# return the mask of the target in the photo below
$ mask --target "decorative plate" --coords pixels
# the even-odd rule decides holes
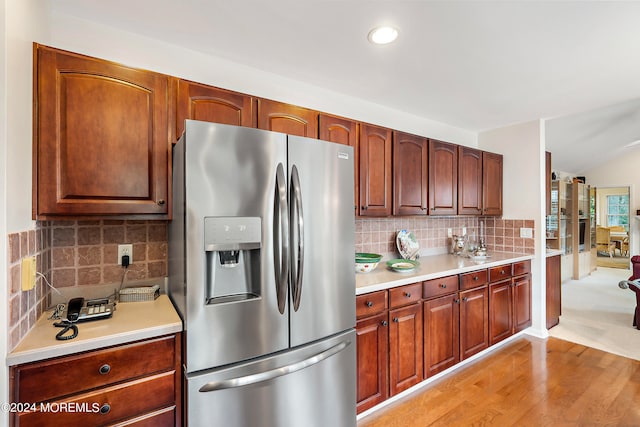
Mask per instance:
[[[419,244],[414,234],[406,230],[402,230],[397,233],[396,242],[398,250],[402,258],[407,259],[414,260],[418,258],[420,249]]]
[[[409,272],[413,270],[420,265],[418,261],[406,259],[394,259],[387,261],[387,266],[391,269],[397,272]]]

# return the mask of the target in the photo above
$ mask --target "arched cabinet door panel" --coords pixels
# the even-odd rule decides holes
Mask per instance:
[[[71,216],[113,216],[168,217],[170,201],[168,178],[170,165],[169,110],[169,77],[161,74],[135,69],[93,58],[36,45],[35,77],[34,194],[34,219],[52,219]]]

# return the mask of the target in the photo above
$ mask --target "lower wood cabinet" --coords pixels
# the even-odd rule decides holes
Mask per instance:
[[[501,277],[514,275],[514,277],[503,278],[497,282],[489,284],[489,344],[492,345],[514,334],[531,326],[531,285],[530,260],[512,264],[512,269]]]
[[[388,326],[387,291],[379,291],[368,294],[356,296],[356,312],[357,320],[356,324],[357,368],[357,412],[359,413],[380,403],[388,398]]]
[[[362,412],[438,373],[447,369],[531,325],[531,285],[530,260],[426,281],[356,296],[357,372],[357,413]]]
[[[561,314],[561,262],[560,255],[549,257],[546,258],[546,327],[549,329],[555,326],[559,323],[559,318]]]
[[[408,303],[409,305],[389,310],[389,395],[392,396],[401,392],[422,381],[423,377],[423,334],[422,327],[423,323],[421,297],[421,283],[390,290],[392,308],[394,304],[393,292],[401,291],[405,298],[404,303]]]
[[[11,426],[94,425],[105,425],[168,426],[181,425],[181,387],[180,334],[176,334],[74,355],[14,366],[10,370],[10,393],[12,402],[34,404],[33,410],[12,414]],[[66,411],[60,408],[73,408]]]

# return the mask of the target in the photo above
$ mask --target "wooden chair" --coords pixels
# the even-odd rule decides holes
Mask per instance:
[[[621,248],[621,254],[624,256],[628,256],[629,254],[629,237],[625,237],[622,241]]]
[[[611,242],[610,237],[610,229],[605,227],[598,226],[596,230],[596,248],[597,252],[604,252],[609,254],[610,258],[612,258],[615,250],[615,242]]]

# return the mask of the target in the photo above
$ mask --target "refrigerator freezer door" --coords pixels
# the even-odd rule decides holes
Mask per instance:
[[[286,135],[273,132],[187,120],[186,124],[184,165],[185,177],[183,187],[174,189],[185,193],[183,215],[172,221],[185,224],[183,232],[170,241],[170,245],[185,245],[184,260],[170,258],[170,265],[184,263],[185,279],[170,277],[178,283],[185,282],[186,308],[182,314],[186,333],[185,367],[188,373],[203,370],[284,350],[288,347],[288,305],[282,303],[283,313],[278,310],[277,274],[288,275],[288,269],[282,270],[279,258],[288,256],[279,243],[283,239],[288,240],[287,190]],[[258,223],[260,242],[256,242],[252,230]],[[251,237],[251,245],[233,243]],[[248,283],[232,283],[244,280]],[[280,168],[280,183],[277,178]]]
[[[188,402],[187,414],[189,427],[214,426],[237,427],[261,426],[296,427],[302,426],[319,427],[356,427],[355,330],[350,331],[313,344],[247,363],[198,375],[186,375]]]
[[[288,136],[288,158],[290,182],[289,192],[290,196],[289,205],[292,213],[290,217],[291,251],[292,267],[290,317],[290,342],[293,347],[335,334],[355,326],[355,293],[354,248],[355,229],[353,192],[354,182],[352,147],[307,138]],[[301,199],[299,210],[297,199]]]

